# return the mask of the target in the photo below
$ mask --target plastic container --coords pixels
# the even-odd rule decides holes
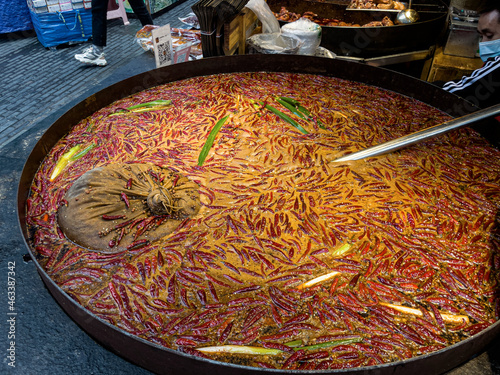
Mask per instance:
[[[320,44],[322,31],[321,26],[315,23],[310,20],[305,18],[300,18],[302,19],[286,24],[280,28],[283,35],[290,36],[294,36],[299,38],[302,42],[301,46],[296,54],[303,55],[315,55],[316,51]]]
[[[302,43],[300,39],[292,35],[284,35],[281,33],[265,33],[254,35],[247,39],[249,50],[250,53],[273,54],[297,54],[298,51]]]

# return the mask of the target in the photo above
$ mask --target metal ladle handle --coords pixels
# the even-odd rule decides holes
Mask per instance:
[[[500,104],[498,104],[493,106],[453,120],[398,138],[357,152],[352,153],[334,160],[333,162],[339,162],[355,160],[381,155],[390,152],[400,149],[450,131],[456,129],[460,128],[493,116],[500,114]]]

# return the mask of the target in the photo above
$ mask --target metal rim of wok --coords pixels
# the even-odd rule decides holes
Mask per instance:
[[[159,374],[181,373],[186,374],[260,374],[267,373],[286,374],[290,373],[305,374],[359,374],[363,373],[378,374],[441,374],[471,359],[500,334],[500,320],[477,334],[456,344],[432,353],[423,355],[406,360],[373,366],[342,370],[275,370],[236,365],[197,357],[157,345],[121,330],[115,326],[101,320],[71,298],[51,279],[38,262],[28,243],[25,208],[31,183],[39,166],[51,148],[78,122],[114,101],[148,88],[170,82],[198,76],[216,74],[261,71],[303,73],[331,76],[384,88],[419,100],[456,117],[476,109],[469,103],[428,83],[385,69],[345,61],[306,56],[274,55],[243,55],[209,58],[170,66],[136,75],[105,88],[75,105],[54,122],[35,145],[24,166],[18,186],[17,203],[19,226],[27,248],[44,283],[65,312],[85,331],[103,346],[143,368]]]

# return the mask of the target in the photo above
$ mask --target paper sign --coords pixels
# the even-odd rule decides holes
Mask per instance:
[[[152,30],[152,36],[155,58],[156,64],[156,68],[171,65],[173,61],[172,44],[172,39],[170,29],[170,25],[169,24]]]

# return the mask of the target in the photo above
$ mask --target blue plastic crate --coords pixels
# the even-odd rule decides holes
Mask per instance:
[[[74,10],[61,12],[34,13],[30,9],[30,13],[35,31],[40,42],[45,47],[52,47],[68,43],[86,42],[92,37],[92,18],[91,9],[78,9]]]

